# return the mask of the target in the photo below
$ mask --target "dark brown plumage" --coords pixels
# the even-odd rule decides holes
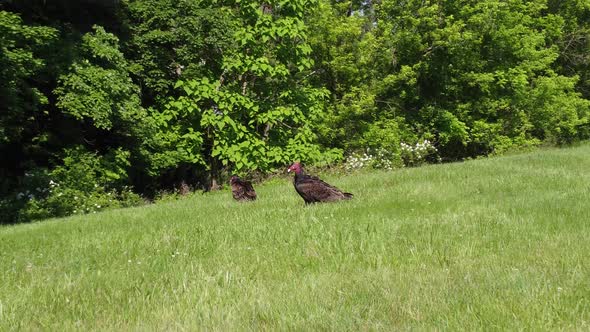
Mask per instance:
[[[230,180],[230,184],[232,188],[232,194],[234,199],[238,201],[252,201],[256,200],[257,196],[255,191],[250,181],[246,181],[241,179],[237,176],[233,175]]]
[[[330,202],[351,199],[354,194],[343,192],[339,189],[323,181],[317,177],[308,175],[305,174],[300,163],[296,162],[289,167],[288,172],[292,171],[295,173],[294,182],[295,189],[304,200],[306,204],[310,204],[318,202]]]

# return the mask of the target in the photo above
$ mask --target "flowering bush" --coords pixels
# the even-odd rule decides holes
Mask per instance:
[[[422,164],[426,162],[428,157],[433,156],[438,152],[435,146],[428,140],[423,140],[422,142],[418,142],[414,145],[410,145],[405,143],[400,143],[400,153],[404,166],[417,166]]]
[[[362,154],[358,153],[353,153],[346,159],[345,166],[346,170],[359,169],[369,167],[376,169],[383,169],[390,170],[400,165],[399,156],[383,148],[373,149],[368,148]]]
[[[55,183],[55,187],[48,190],[46,195],[35,197],[24,196],[21,198],[23,207],[19,212],[18,221],[25,221],[34,220],[78,214],[95,213],[107,208],[130,206],[141,204],[142,200],[138,195],[131,192],[128,188],[118,191],[98,186],[92,191],[86,192],[76,189],[59,186],[59,184],[51,180],[49,181]]]
[[[437,152],[436,148],[429,140],[425,140],[412,145],[403,142],[401,143],[399,152],[390,151],[383,148],[372,149],[368,148],[362,153],[352,153],[346,160],[345,165],[345,169],[350,170],[368,167],[375,169],[383,169],[390,170],[397,167],[412,166],[417,166],[426,162],[429,157],[435,157]]]
[[[143,200],[126,186],[117,184],[120,177],[117,173],[124,172],[122,167],[125,163],[124,154],[116,154],[112,156],[100,156],[77,149],[66,151],[67,156],[64,160],[64,164],[55,168],[50,172],[46,170],[39,169],[26,173],[22,179],[20,188],[11,196],[0,201],[0,223],[13,222],[23,222],[53,217],[60,217],[75,214],[93,213],[110,207],[121,207],[141,204]]]
[[[345,163],[345,167],[347,170],[358,169],[363,168],[369,166],[369,165],[372,160],[373,156],[369,154],[365,153],[361,155],[357,153],[353,153],[347,158]]]

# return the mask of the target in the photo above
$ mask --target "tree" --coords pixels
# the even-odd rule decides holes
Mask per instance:
[[[233,37],[237,22],[232,15],[231,9],[215,1],[204,1],[145,0],[141,1],[122,1],[122,7],[126,17],[125,24],[129,32],[123,43],[123,50],[130,63],[130,67],[134,78],[142,88],[142,98],[144,106],[162,107],[167,101],[168,97],[175,95],[174,84],[180,79],[184,80],[203,77],[218,77],[222,71],[223,52],[234,43]]]
[[[491,153],[498,153],[515,146],[536,144],[540,141],[567,142],[587,137],[583,130],[588,124],[588,104],[575,89],[578,77],[561,75],[555,71],[558,49],[551,41],[560,39],[564,22],[560,16],[547,13],[546,1],[481,1],[476,3],[447,1],[436,2],[384,0],[373,6],[375,17],[365,17],[361,13],[347,17],[337,16],[338,24],[326,25],[322,19],[317,31],[332,44],[342,43],[350,50],[343,53],[320,45],[322,64],[331,73],[328,78],[335,99],[326,129],[337,123],[337,132],[327,130],[323,138],[329,145],[346,139],[349,149],[374,142],[374,137],[381,137],[378,142],[389,142],[385,148],[395,150],[396,139],[409,141],[424,138],[434,141],[446,158],[454,159]],[[340,11],[324,10],[321,15],[331,17]]]
[[[182,89],[182,95],[169,103],[161,115],[162,123],[176,128],[176,146],[193,146],[187,162],[205,163],[212,174],[212,186],[215,186],[221,166],[230,166],[237,171],[260,169],[264,171],[295,159],[319,160],[321,156],[319,148],[314,142],[313,124],[321,116],[325,95],[324,90],[313,88],[307,80],[313,63],[310,57],[311,49],[307,41],[307,31],[302,19],[313,2],[307,0],[266,2],[264,6],[255,1],[240,1],[233,13],[236,23],[233,46],[225,50],[222,60],[222,73],[215,77],[205,75],[200,79],[178,81],[176,87]]]
[[[4,11],[0,11],[0,78],[0,104],[2,108],[0,115],[0,152],[3,156],[0,169],[0,196],[6,193],[9,188],[15,184],[9,179],[14,179],[20,172],[26,162],[23,157],[31,151],[27,151],[46,139],[44,126],[48,115],[49,99],[39,88],[47,79],[43,74],[46,63],[42,57],[43,53],[57,37],[57,31],[49,27],[36,27],[23,24],[22,20],[18,15]]]

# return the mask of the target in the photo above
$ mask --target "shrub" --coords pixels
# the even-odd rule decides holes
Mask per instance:
[[[116,150],[102,157],[81,148],[74,148],[66,151],[63,165],[57,167],[50,171],[39,169],[26,173],[22,179],[20,188],[10,196],[0,201],[0,212],[2,216],[1,223],[15,222],[24,222],[54,217],[59,217],[76,214],[94,213],[107,208],[132,206],[141,204],[143,200],[140,196],[132,192],[130,188],[124,185],[128,163],[128,153],[121,150]]]
[[[410,145],[405,143],[400,143],[400,152],[402,161],[404,166],[418,166],[425,163],[429,157],[433,157],[436,155],[437,151],[436,147],[428,140],[423,140],[422,142],[418,142],[414,145]],[[438,158],[435,160],[439,160]]]
[[[346,160],[345,165],[345,169],[349,170],[369,167],[375,169],[381,169],[392,170],[393,168],[401,166],[399,156],[386,149],[382,148],[373,149],[367,148],[364,152],[360,153],[356,152],[351,154]]]
[[[413,145],[402,142],[400,144],[399,152],[395,152],[384,148],[367,148],[363,153],[355,152],[348,156],[345,163],[345,169],[349,170],[358,169],[369,167],[375,169],[380,169],[391,170],[395,168],[407,166],[418,166],[429,161],[441,161],[438,157],[436,148],[429,140],[424,140]]]

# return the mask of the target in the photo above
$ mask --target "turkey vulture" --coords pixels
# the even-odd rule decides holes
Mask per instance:
[[[230,186],[231,184],[233,198],[238,201],[252,201],[256,200],[257,196],[255,191],[250,181],[246,181],[241,179],[237,176],[233,175],[230,180]]]
[[[305,174],[300,163],[296,162],[291,165],[287,171],[289,172],[293,171],[295,173],[294,182],[295,189],[304,200],[306,204],[309,204],[319,202],[331,202],[353,198],[353,194],[343,192],[339,189],[321,180],[317,177],[308,175]]]

